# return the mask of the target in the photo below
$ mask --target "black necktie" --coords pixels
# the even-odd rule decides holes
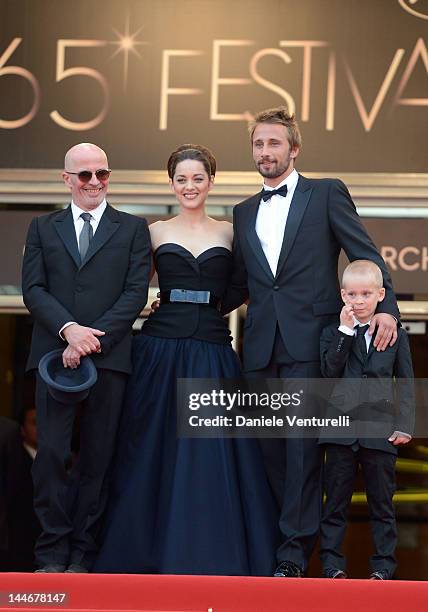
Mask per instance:
[[[367,348],[367,346],[365,338],[365,334],[369,327],[369,323],[365,325],[359,325],[356,327],[357,333],[357,344],[364,359],[366,358],[368,353]]]
[[[276,195],[280,195],[284,197],[287,195],[287,185],[283,185],[283,186],[277,189],[271,190],[267,190],[263,189],[261,193],[261,200],[266,201],[268,201],[272,196]]]
[[[89,248],[89,244],[93,236],[93,230],[90,222],[92,218],[91,214],[86,212],[81,214],[80,217],[83,219],[84,223],[83,227],[79,236],[79,250],[82,263]]]

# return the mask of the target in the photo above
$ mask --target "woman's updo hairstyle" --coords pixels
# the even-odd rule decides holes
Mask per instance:
[[[183,144],[176,149],[170,156],[167,163],[167,169],[169,178],[172,180],[176,170],[177,165],[181,162],[187,160],[195,160],[202,163],[209,177],[215,176],[216,170],[216,162],[215,158],[209,149],[201,145],[195,144]]]

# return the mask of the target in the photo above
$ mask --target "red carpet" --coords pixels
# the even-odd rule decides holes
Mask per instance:
[[[0,610],[11,612],[31,609],[91,611],[101,610],[105,612],[139,610],[147,612],[245,612],[373,612],[393,611],[420,612],[428,611],[428,582],[394,581],[294,579],[233,577],[124,575],[11,574],[0,574]],[[67,601],[62,604],[8,603],[7,593],[67,593]]]

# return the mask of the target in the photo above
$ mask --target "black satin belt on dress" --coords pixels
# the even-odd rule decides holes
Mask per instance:
[[[160,292],[160,299],[161,303],[191,303],[211,306],[217,309],[220,303],[220,299],[208,291],[181,289],[172,289],[170,290]]]

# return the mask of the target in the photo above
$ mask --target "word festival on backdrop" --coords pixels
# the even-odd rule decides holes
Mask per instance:
[[[325,103],[324,127],[328,131],[334,131],[337,103],[336,89],[341,78],[349,88],[364,130],[370,132],[381,112],[387,104],[386,98],[389,93],[389,111],[396,106],[427,106],[427,97],[404,97],[405,89],[417,65],[421,60],[428,73],[428,49],[422,37],[416,40],[412,49],[396,48],[391,53],[379,78],[375,96],[362,94],[362,79],[357,77],[346,54],[324,40],[279,40],[278,46],[254,50],[257,41],[242,39],[213,39],[210,54],[201,49],[161,49],[159,58],[153,58],[151,65],[158,59],[160,72],[158,91],[158,131],[168,130],[169,111],[177,96],[195,97],[205,93],[199,81],[210,73],[209,107],[206,114],[210,121],[248,121],[253,115],[245,108],[248,100],[248,86],[257,85],[276,94],[288,107],[291,112],[298,111],[300,121],[309,123],[311,114],[311,89],[313,85],[314,55],[324,52],[322,66],[325,88],[322,93]],[[104,71],[86,65],[73,65],[73,49],[87,49],[89,63],[91,49],[106,47],[106,63],[111,56],[110,44],[119,46],[113,56],[120,52],[124,54],[123,71],[123,83],[125,92],[128,86],[129,52],[136,52],[136,45],[144,45],[146,55],[154,51],[149,41],[135,41],[135,35],[125,35],[114,41],[95,39],[56,39],[55,63],[55,83],[85,77],[93,80],[102,91],[101,105],[96,115],[84,121],[77,121],[63,115],[60,108],[48,111],[51,120],[63,129],[74,131],[92,130],[104,122],[108,114],[112,90],[117,92],[117,84],[109,83],[111,69],[104,66]],[[32,91],[29,110],[21,117],[10,119],[0,118],[0,128],[9,130],[21,128],[32,121],[39,111],[42,97],[41,87],[38,78],[24,66],[12,65],[14,52],[26,42],[20,37],[14,37],[0,53],[0,76],[14,76],[28,82]],[[282,81],[287,80],[286,67],[296,61],[293,50],[298,50],[301,63],[298,88],[302,107],[296,110],[295,93],[262,75],[266,68],[278,67],[278,59],[285,67],[278,74]],[[243,49],[249,51],[244,70],[249,70],[247,74],[224,77],[220,67],[233,59],[242,58]],[[231,92],[233,87],[235,112],[221,112],[222,92]],[[180,87],[175,83],[186,68],[186,81],[193,79],[192,87]],[[400,67],[401,77],[397,76]]]

